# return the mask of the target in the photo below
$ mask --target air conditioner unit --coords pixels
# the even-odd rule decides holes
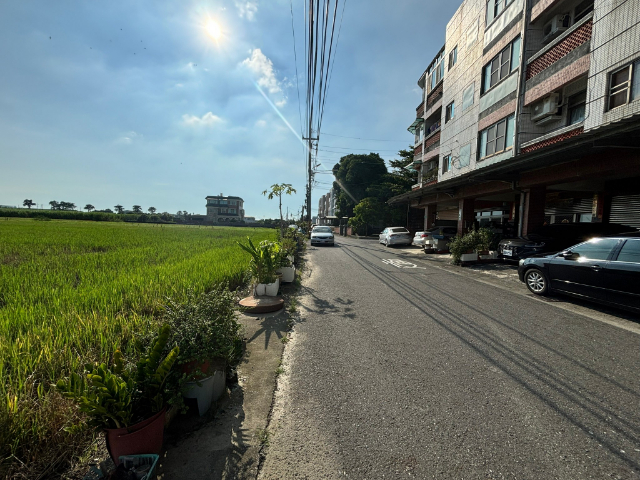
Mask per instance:
[[[533,105],[532,110],[532,115],[531,119],[537,124],[540,125],[554,121],[560,118],[558,114],[560,94],[554,93],[545,98],[541,101]]]
[[[567,13],[563,14],[559,14],[555,15],[544,25],[543,30],[543,42],[547,43],[569,28],[571,20],[570,14]]]

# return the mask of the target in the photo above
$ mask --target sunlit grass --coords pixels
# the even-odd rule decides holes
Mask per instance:
[[[242,284],[249,257],[234,242],[247,236],[257,241],[277,236],[273,230],[241,228],[158,225],[64,221],[39,222],[29,219],[0,219],[0,380],[0,461],[13,454],[24,461],[58,435],[64,419],[56,417],[54,422],[49,409],[56,396],[51,394],[49,384],[88,361],[106,360],[117,347],[135,355],[132,338],[149,331],[167,296],[181,301],[189,288],[197,293],[207,291],[218,282],[229,281],[232,287]]]

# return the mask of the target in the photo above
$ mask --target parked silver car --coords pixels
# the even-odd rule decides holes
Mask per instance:
[[[311,245],[329,245],[334,246],[334,238],[333,229],[328,226],[317,226],[313,228],[311,233],[310,240]]]
[[[402,227],[389,227],[385,228],[379,236],[379,243],[381,243],[388,247],[392,245],[411,245],[412,239],[410,232],[406,228]]]

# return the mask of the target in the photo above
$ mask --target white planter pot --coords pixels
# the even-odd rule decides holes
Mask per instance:
[[[278,278],[275,282],[268,284],[265,285],[265,295],[270,296],[277,296],[279,288],[280,281]]]
[[[255,287],[254,291],[254,295],[256,296],[260,296],[265,295],[266,288],[266,284],[257,284]]]
[[[282,274],[282,282],[285,283],[290,283],[294,281],[295,277],[295,267],[291,266],[292,267],[281,267],[277,272]]]
[[[293,255],[289,255],[288,257],[287,255],[287,259],[292,263],[290,264],[293,264],[295,259]]]
[[[463,262],[473,262],[478,260],[478,256],[477,253],[473,252],[475,253],[466,254],[462,254],[460,258],[460,261]]]
[[[188,382],[183,396],[186,398],[194,398],[197,400],[199,415],[202,416],[208,411],[213,401],[218,400],[224,391],[226,383],[225,372],[223,371],[217,371],[211,376],[195,382]]]
[[[492,259],[498,259],[498,251],[490,251],[489,253],[489,257]]]

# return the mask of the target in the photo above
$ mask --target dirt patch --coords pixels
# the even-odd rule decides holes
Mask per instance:
[[[19,253],[15,252],[4,255],[0,261],[0,265],[5,265],[15,267],[19,266],[24,260],[20,255]]]

